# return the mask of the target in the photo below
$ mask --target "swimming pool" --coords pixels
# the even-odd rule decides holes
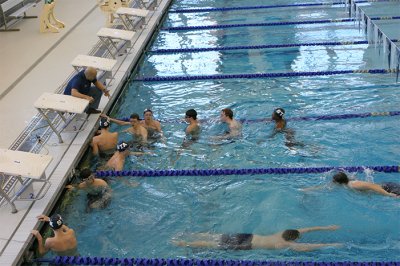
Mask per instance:
[[[140,182],[140,186],[133,189],[120,180],[111,181],[114,197],[108,209],[85,213],[85,194],[79,193],[65,208],[59,209],[68,225],[75,230],[78,237],[80,254],[86,256],[211,258],[322,261],[392,261],[400,259],[400,201],[372,194],[356,193],[328,184],[332,173],[320,174],[267,175],[249,176],[124,178]],[[269,117],[275,107],[284,107],[288,118],[332,114],[396,111],[400,103],[397,93],[399,86],[394,75],[349,74],[345,75],[283,78],[210,80],[171,82],[133,82],[129,84],[114,108],[112,116],[125,118],[133,112],[141,113],[144,108],[151,108],[157,118],[162,121],[166,141],[153,144],[150,149],[155,154],[129,158],[125,169],[187,169],[380,165],[397,165],[400,128],[397,116],[386,116],[340,120],[298,121],[289,122],[288,126],[296,131],[296,140],[305,146],[286,147],[283,135],[269,137],[274,126],[270,123],[260,122],[244,123],[243,138],[230,142],[213,142],[210,137],[223,133],[225,129],[218,121],[220,109],[227,107],[232,108],[236,118],[256,119]],[[134,77],[306,71],[324,71],[387,68],[387,63],[374,48],[366,45],[344,45],[340,46],[323,46],[168,54],[147,54]],[[330,24],[296,25],[273,27],[245,27],[226,29],[195,31],[160,31],[150,49],[250,45],[365,40],[364,33],[353,23],[330,23]],[[197,232],[270,234],[284,229],[333,224],[341,225],[341,229],[335,232],[311,233],[299,241],[312,243],[343,242],[344,248],[328,248],[306,253],[281,250],[224,251],[220,250],[181,248],[171,244],[171,239],[184,233]],[[162,27],[278,21],[345,18],[347,14],[343,6],[334,7],[273,9],[207,13],[169,14]],[[186,110],[194,107],[204,121],[200,140],[187,147],[182,147],[185,126],[181,121]],[[243,1],[178,1],[171,8],[242,6]],[[376,182],[398,181],[400,174],[358,173],[357,178]],[[320,191],[304,192],[299,189],[322,184]],[[265,1],[246,1],[246,5],[261,5]],[[295,1],[273,1],[274,4],[291,4]],[[130,135],[121,134],[120,139],[130,140]],[[111,130],[121,130],[114,124]]]

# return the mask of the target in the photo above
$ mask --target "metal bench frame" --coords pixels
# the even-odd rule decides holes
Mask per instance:
[[[26,13],[27,10],[37,5],[35,4],[37,3],[28,3],[26,4],[24,0],[8,0],[1,4],[0,5],[0,10],[3,20],[4,25],[4,29],[0,29],[0,32],[11,31],[18,31],[21,29],[11,29],[10,27],[17,22],[22,19],[38,18],[36,17],[38,16],[27,16]],[[20,5],[22,6],[17,10],[15,12],[9,13],[10,12],[8,11],[12,9]],[[8,22],[14,20],[16,21],[8,26]],[[7,15],[8,12],[9,14]]]

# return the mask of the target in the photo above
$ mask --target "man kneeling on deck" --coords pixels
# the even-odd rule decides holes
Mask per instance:
[[[88,209],[96,209],[103,208],[107,207],[111,200],[112,194],[112,189],[108,186],[107,182],[102,179],[96,178],[92,173],[90,169],[83,169],[80,174],[80,178],[83,180],[80,184],[68,185],[65,187],[68,189],[74,189],[72,188],[82,189],[87,192],[88,202]]]
[[[90,104],[89,103],[89,108],[86,112],[89,114],[94,114],[102,112],[97,109],[99,105],[102,94],[103,92],[105,96],[110,97],[109,92],[102,83],[97,80],[97,69],[89,67],[83,70],[78,73],[70,80],[65,89],[64,94],[88,100]],[[90,86],[92,82],[96,87]]]
[[[54,252],[60,256],[73,256],[77,255],[77,242],[74,230],[64,225],[62,218],[59,214],[55,214],[49,218],[49,217],[42,214],[37,217],[39,221],[48,222],[54,233],[54,237],[47,238],[43,245],[43,238],[38,230],[32,230],[31,233],[35,236],[38,241],[38,251],[41,257],[45,254],[50,250]]]

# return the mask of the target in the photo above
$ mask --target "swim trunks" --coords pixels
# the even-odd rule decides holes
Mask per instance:
[[[97,193],[95,193],[87,194],[88,202],[88,207],[91,209],[103,208],[107,207],[111,200],[112,195],[111,190],[109,187],[104,187]]]
[[[220,241],[220,246],[225,249],[242,250],[248,250],[252,248],[251,241],[252,243],[253,234],[222,234]]]
[[[388,182],[386,183],[384,183],[381,185],[384,190],[390,193],[397,194],[395,195],[400,195],[400,183]]]

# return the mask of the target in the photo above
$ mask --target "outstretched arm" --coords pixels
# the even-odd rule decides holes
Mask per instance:
[[[319,248],[326,247],[339,247],[343,245],[344,244],[338,243],[334,243],[320,244],[316,244],[298,243],[293,243],[288,247],[291,249],[297,251],[305,252],[314,250]]]
[[[311,232],[314,231],[329,230],[331,231],[336,230],[341,227],[335,225],[331,225],[329,226],[318,226],[314,227],[300,228],[296,229],[301,233]]]
[[[109,117],[109,116],[102,114],[101,117],[104,117],[109,119],[110,121],[115,123],[119,125],[130,125],[130,122],[117,119]]]

